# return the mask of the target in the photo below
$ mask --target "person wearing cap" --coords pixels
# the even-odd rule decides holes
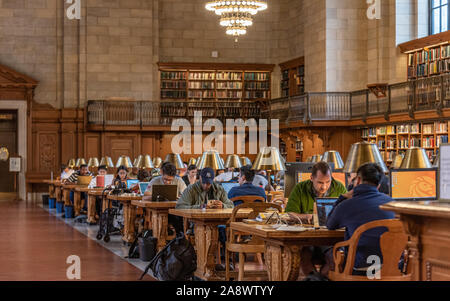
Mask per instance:
[[[220,184],[214,182],[214,170],[210,168],[204,168],[200,174],[200,180],[196,183],[189,186],[183,193],[179,199],[176,206],[177,209],[200,209],[204,208],[209,209],[213,209],[234,208],[233,203],[229,200],[226,192]]]

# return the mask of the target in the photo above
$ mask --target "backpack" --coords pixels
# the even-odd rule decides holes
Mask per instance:
[[[136,259],[140,257],[139,248],[139,243],[138,245],[139,239],[139,237],[143,237],[145,240],[153,235],[152,230],[148,230],[138,235],[136,235],[135,239],[132,243],[129,249],[128,254],[129,255],[124,258]]]
[[[165,248],[162,249],[148,265],[140,278],[140,281],[151,268],[154,277],[162,281],[186,281],[190,279],[197,268],[197,257],[194,249],[190,242],[186,239],[184,235],[180,235],[168,243]]]

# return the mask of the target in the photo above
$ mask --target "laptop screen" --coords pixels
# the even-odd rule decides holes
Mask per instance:
[[[422,170],[391,170],[391,197],[396,200],[433,200],[437,198],[437,169],[424,169]]]
[[[239,183],[221,183],[222,186],[225,190],[227,194],[228,194],[230,190],[234,187],[238,187],[239,185]]]
[[[149,182],[140,182],[139,185],[139,191],[141,196],[143,196],[145,192],[146,191],[149,184]]]
[[[131,189],[134,186],[139,183],[139,180],[135,179],[131,179],[127,180],[127,189]]]
[[[337,198],[317,198],[316,201],[317,206],[317,210],[319,225],[322,226],[326,226],[326,223],[328,216],[333,208],[334,205],[337,200]]]

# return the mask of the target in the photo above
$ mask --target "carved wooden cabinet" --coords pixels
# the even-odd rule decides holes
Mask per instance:
[[[400,215],[400,219],[403,221],[405,230],[410,236],[410,240],[408,244],[409,254],[409,268],[412,273],[413,280],[418,281],[450,281],[450,203],[426,202],[394,202],[381,206],[381,209],[395,212]]]

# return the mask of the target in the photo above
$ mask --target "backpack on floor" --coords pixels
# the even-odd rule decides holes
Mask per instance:
[[[146,268],[140,279],[140,281],[151,268],[153,276],[162,281],[185,281],[190,280],[193,276],[193,274],[197,268],[197,257],[194,249],[191,243],[186,239],[184,235],[180,235],[166,245],[166,247],[161,250],[149,264]]]

